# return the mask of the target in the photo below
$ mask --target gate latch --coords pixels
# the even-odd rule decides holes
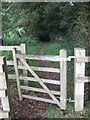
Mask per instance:
[[[67,56],[67,61],[71,61],[71,59],[75,59],[75,56],[69,56],[68,58]]]

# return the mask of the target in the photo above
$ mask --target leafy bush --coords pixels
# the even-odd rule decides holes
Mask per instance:
[[[29,36],[24,36],[26,37],[16,38],[6,38],[4,41],[5,45],[12,45],[10,46],[16,45],[20,45],[21,43],[25,43],[27,45],[32,45],[33,46],[37,44],[38,42],[38,40],[35,40],[37,39],[31,36],[27,37]]]

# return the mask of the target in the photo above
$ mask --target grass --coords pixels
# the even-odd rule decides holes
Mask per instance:
[[[66,112],[61,111],[60,109],[56,107],[52,107],[48,108],[47,113],[46,111],[47,117],[48,118],[74,118],[87,117],[89,116],[90,118],[90,112],[89,114],[90,108],[90,103],[86,103],[86,106],[82,112],[82,113],[80,112],[76,113],[74,112],[74,108],[73,103],[68,103],[67,110]],[[46,45],[47,46],[43,48],[43,51],[42,49],[44,55],[59,55],[59,51],[62,49],[66,49],[67,51],[67,55],[69,56],[73,56],[74,54],[74,47],[78,47],[80,45],[75,45],[75,46],[71,43],[67,42],[67,40],[59,41],[52,42]],[[38,54],[38,50],[40,49],[40,42],[36,41],[35,39],[30,41],[29,38],[22,38],[24,39],[16,42],[14,38],[14,40],[7,40],[7,45],[20,45],[22,43],[26,43],[27,49],[27,53],[30,54],[34,54],[34,55]],[[67,63],[68,70],[67,72],[68,82],[68,97],[72,97],[70,98],[75,99],[73,98],[74,88],[73,90],[74,86],[73,82],[74,80],[74,70],[73,65],[74,67],[74,62],[73,60]],[[12,54],[9,52],[3,51],[5,52],[0,52],[0,55],[2,55],[6,56],[7,59],[11,59]],[[10,80],[11,87],[11,91],[13,94],[17,93],[17,92],[16,88],[15,90],[12,88],[16,87],[16,83],[13,81],[12,83]],[[37,61],[28,60],[28,64],[32,66],[39,66],[39,62]],[[58,68],[60,67],[60,63],[58,62],[50,62],[50,64],[54,67],[58,67]],[[33,82],[29,82],[29,85],[33,87],[36,86],[36,87],[40,87],[41,86],[37,83]],[[88,109],[85,108],[89,107],[88,108]],[[72,81],[72,85],[71,83]]]
[[[84,118],[88,118],[88,112],[89,112],[87,108],[87,105],[82,112],[77,112],[79,113],[74,112],[73,108],[74,109],[73,103],[72,102],[70,106],[70,103],[68,103],[67,109],[67,113],[64,115],[62,111],[59,109],[54,107],[53,109],[52,107],[47,110],[47,117],[50,118],[82,118],[80,117]],[[59,55],[59,51],[62,49],[66,49],[67,51],[67,56],[74,56],[74,49],[75,47],[79,47],[79,45],[75,45],[75,46],[72,44],[71,44],[65,40],[66,41],[59,41],[53,42],[49,44],[47,44],[47,45],[43,50],[43,54],[48,55]],[[67,87],[67,94],[68,98],[71,97],[69,98],[74,99],[74,61],[72,58],[72,61],[68,62],[67,63],[67,80],[68,80],[67,85],[68,89]],[[54,67],[58,67],[58,68],[60,67],[60,63],[54,62],[48,62]],[[80,46],[81,49],[83,46]],[[90,107],[89,108],[90,110]],[[90,114],[89,115],[90,117]]]
[[[58,52],[62,49],[66,49],[67,51],[67,56],[73,56],[74,54],[74,49],[72,45],[70,45],[66,40],[64,41],[58,41],[52,42],[46,45],[46,46],[43,50],[43,54],[46,55],[59,55],[60,53]],[[74,61],[73,60],[69,62],[67,62],[67,75],[68,83],[67,81],[68,85],[66,86],[70,86],[68,88],[68,96],[72,98],[73,100],[73,90],[74,92],[73,88],[74,76]],[[60,63],[58,62],[48,62],[54,67],[60,68],[58,67],[60,67]],[[72,82],[72,86],[71,84]]]
[[[34,54],[34,55],[38,54],[38,50],[40,47],[40,42],[35,43],[37,44],[31,44],[30,46],[30,43],[27,47],[27,54]]]
[[[40,42],[39,41],[34,39],[35,38],[31,39],[27,37],[25,37],[18,40],[19,39],[10,39],[10,38],[5,40],[5,45],[10,46],[18,46],[22,43],[25,43],[27,48],[27,53],[29,54],[33,54],[34,55],[38,54],[38,50],[40,47]],[[16,81],[12,80],[14,81],[10,80],[9,79],[10,87],[10,91],[12,92],[10,92],[13,96],[13,94],[17,94],[16,83]],[[13,59],[12,54],[12,52],[10,51],[0,51],[0,55],[3,56],[5,56],[7,60],[9,60]],[[39,62],[37,61],[31,60],[29,60],[27,61],[29,65],[34,66],[39,66]],[[33,87],[34,86],[40,87],[39,83],[31,82],[29,82],[29,85]],[[13,67],[14,66],[9,66],[8,68],[8,73],[11,74],[15,73],[15,71],[13,70],[11,70]],[[21,79],[21,84],[23,84],[23,82]],[[20,53],[19,51],[18,53]],[[10,72],[9,71],[10,70]]]
[[[88,113],[87,115],[88,110],[86,109],[85,109],[81,112],[74,112],[74,106],[71,104],[72,105],[68,104],[67,109],[66,111],[63,111],[56,107],[51,107],[47,110],[46,115],[47,113],[47,118],[88,118]]]
[[[31,54],[34,55],[38,54],[38,51],[40,47],[40,43],[35,44],[37,45],[33,45],[29,46],[28,44],[27,49],[27,54]],[[32,66],[39,66],[39,62],[35,60],[28,60],[28,64]]]

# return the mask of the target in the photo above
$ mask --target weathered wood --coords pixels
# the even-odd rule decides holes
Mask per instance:
[[[27,53],[26,50],[27,52],[26,45],[25,44],[21,44],[21,52],[22,54],[26,54]],[[28,74],[27,70],[25,69],[23,69],[23,75],[27,76]],[[24,81],[24,85],[28,86],[28,81]],[[25,59],[24,59],[25,61],[27,60]],[[28,92],[27,90],[26,92]]]
[[[0,73],[4,72],[4,65],[0,65]]]
[[[26,98],[39,101],[46,102],[50,103],[57,104],[55,101],[48,99],[37,97],[26,95],[22,94],[22,97],[25,98]]]
[[[67,99],[67,62],[65,60],[63,61],[64,60],[60,61],[60,84],[61,82],[60,87],[61,95],[60,99],[61,105],[61,109],[65,109],[64,110],[66,109]],[[67,54],[66,50],[62,49],[61,51],[60,49],[60,57],[65,58],[66,60]]]
[[[13,79],[15,80],[16,79],[16,75],[14,74],[8,74],[8,79],[14,80]]]
[[[16,49],[13,49],[12,53],[13,51],[13,55],[14,65],[16,75],[17,85],[19,97],[20,100],[22,100],[21,90],[20,85],[19,75],[18,68],[18,62],[16,58]]]
[[[7,65],[14,65],[14,62],[12,61],[7,61]]]
[[[21,86],[21,89],[33,91],[45,93],[47,93],[44,89],[38,88],[33,87]],[[56,91],[50,90],[51,93],[55,95],[60,95],[60,91]]]
[[[64,59],[59,57],[61,56],[55,56],[47,55],[49,56],[45,55],[44,56],[40,55],[36,55],[24,54],[23,54],[16,54],[16,58],[20,58],[27,59],[37,60],[50,61],[55,61],[59,62],[59,61]],[[66,59],[65,58],[65,60],[66,60]]]
[[[14,47],[15,48],[18,50],[21,50],[21,46],[0,46],[0,51],[12,51]]]
[[[7,94],[6,97],[8,97],[8,100],[6,100],[7,102],[4,103],[10,104],[8,105],[9,106],[9,109],[8,110],[9,110],[8,112],[9,118],[11,117],[11,118],[13,118],[13,110],[11,106],[11,102],[12,100],[11,100],[11,95],[10,95],[9,79],[8,79],[8,73],[7,72],[8,70],[7,70],[7,63],[6,63],[6,58],[4,63],[4,69],[5,69],[5,78],[6,78],[6,84],[7,84]],[[9,110],[10,109],[10,110]]]
[[[7,90],[1,90],[0,88],[0,97],[6,97],[7,93]]]
[[[74,93],[75,107],[75,111],[82,111],[84,106],[84,83],[83,82],[81,83],[77,82],[77,77],[84,77],[85,75],[85,63],[80,63],[82,62],[78,63],[77,62],[77,57],[85,57],[85,49],[79,49],[75,48],[74,51],[75,56],[74,69]]]
[[[5,72],[1,73],[0,74],[0,90],[6,90],[7,88],[5,75]]]
[[[9,118],[9,113],[7,112],[0,111],[0,116],[1,120],[3,118]]]
[[[0,56],[0,65],[3,65],[4,63],[4,59],[5,57],[4,56]],[[0,47],[1,47],[1,46],[0,45]]]
[[[1,74],[0,72],[0,94],[2,109],[2,111],[0,111],[0,118],[9,118],[10,105],[9,107],[9,105],[10,99],[8,98],[9,94],[8,82],[7,69],[6,61],[5,57],[0,57],[0,61],[1,59],[3,61],[3,65],[1,66],[0,64],[1,69],[0,67]],[[6,111],[8,112],[5,112]]]
[[[90,57],[77,57],[76,60],[77,63],[83,63],[90,62]]]
[[[90,77],[86,76],[84,77],[78,77],[77,76],[76,81],[82,83],[90,82]]]
[[[20,46],[0,46],[0,51],[11,51],[12,53],[13,48],[15,48],[19,51],[22,51],[22,53],[27,53],[23,51],[25,51],[25,44],[21,44]],[[7,60],[7,65],[10,66],[14,66],[14,62],[12,60],[8,61],[10,60]],[[2,65],[3,64],[3,60],[1,58],[4,56],[0,56],[0,65]],[[16,79],[15,74],[12,75],[14,76],[9,76],[10,79]],[[0,66],[0,72],[2,72],[3,68],[4,67],[1,68]],[[24,69],[24,71],[25,71],[25,70]]]
[[[27,70],[31,72],[31,74],[36,78],[34,79],[38,79],[37,80],[40,84],[45,90],[46,92],[47,90],[47,92],[50,96],[56,103],[60,108],[60,103],[56,98],[50,91],[47,87],[38,76],[30,67],[26,62],[24,59],[20,59],[20,61],[29,69]]]
[[[46,79],[39,78],[45,83],[53,84],[60,85],[60,81],[56,80]],[[33,81],[37,82],[37,80],[33,77],[21,76],[20,77],[21,80]]]
[[[2,97],[1,100],[3,107],[3,111],[6,112],[4,111],[9,112],[10,111],[9,100],[9,98],[7,97]]]
[[[39,67],[31,66],[31,67],[34,71],[38,71],[49,72],[60,73],[60,69],[56,68],[52,68],[44,67]],[[20,66],[19,64],[18,69],[28,69],[24,66]]]

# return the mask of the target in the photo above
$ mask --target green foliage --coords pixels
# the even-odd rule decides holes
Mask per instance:
[[[57,37],[57,41],[53,42],[52,44],[48,44],[46,48],[42,49],[44,54],[54,55],[58,55],[60,49],[66,49],[68,52],[68,56],[71,55],[71,57],[74,53],[74,47],[83,47],[87,49],[88,49],[88,56],[90,53],[89,48],[90,42],[90,32],[89,34],[90,28],[90,2],[84,3],[76,3],[72,6],[68,3],[42,3],[38,2],[28,3],[7,3],[3,2],[2,14],[3,18],[3,31],[5,34],[5,45],[20,45],[20,43],[26,43],[28,49],[27,53],[33,54],[37,54],[40,47],[40,43],[37,41],[36,43],[36,37],[40,35],[41,33],[48,32],[54,41]],[[73,111],[73,107],[68,106],[67,113],[66,112],[65,116],[61,110],[57,108],[50,108],[47,112],[48,119],[49,118],[62,118],[71,118],[71,117],[75,118],[80,117],[80,113],[76,114]],[[72,93],[73,91],[73,85],[69,82],[73,81],[73,61],[69,63],[68,64],[68,84],[69,88],[68,93]],[[5,52],[0,54],[5,55],[6,55],[8,59],[12,56],[8,53]],[[51,62],[49,63],[55,67],[59,67],[59,63],[55,63]],[[38,62],[36,62],[30,61],[29,64],[38,66]],[[87,68],[86,73],[87,76],[90,73],[87,73],[89,70],[89,65],[86,65]],[[87,110],[83,111],[84,118],[85,117],[87,117],[87,114],[85,114]],[[60,37],[64,35],[64,39],[59,40],[59,36]],[[90,109],[88,109],[88,114],[89,116]],[[32,86],[35,85],[32,82]]]
[[[47,118],[50,118],[48,119],[53,118],[84,118],[82,119],[88,118],[88,116],[87,109],[85,109],[81,112],[75,112],[74,110],[74,106],[72,104],[68,104],[67,109],[66,111],[61,111],[59,108],[55,107],[50,107],[47,111]]]
[[[75,26],[71,29],[70,34],[67,35],[68,38],[70,42],[72,42],[76,45],[78,46],[76,47],[81,47],[82,46],[86,48],[89,46],[90,38],[89,32],[90,30],[90,7],[89,9],[90,1],[89,3],[85,3],[84,5],[84,3],[80,4],[76,4],[79,6],[78,11],[77,19],[74,20]]]
[[[43,2],[35,3],[8,3],[8,4],[3,2],[3,6],[2,10],[3,14],[3,30],[7,36],[10,33],[14,34],[15,38],[16,36],[21,37],[17,34],[19,34],[22,36],[28,35],[32,34],[37,37],[38,36],[42,33],[44,32],[48,32],[51,36],[51,38],[53,34],[54,38],[53,38],[54,40],[56,36],[66,36],[71,43],[73,41],[74,43],[78,42],[82,40],[82,44],[87,43],[86,45],[88,45],[88,41],[90,40],[89,30],[90,32],[90,10],[89,6],[90,2],[88,3],[74,3],[74,5],[73,6],[68,3],[63,2],[61,3],[52,3],[54,2],[48,3],[41,3]]]
[[[42,86],[37,82],[30,81],[29,84],[30,87],[42,88]]]
[[[59,55],[59,51],[62,49],[66,49],[67,51],[67,56],[73,56],[74,54],[74,49],[73,45],[68,42],[66,41],[68,40],[63,40],[65,41],[62,40],[60,41],[56,41],[49,44],[47,44],[47,45],[43,50],[43,54],[48,55]],[[68,85],[66,86],[70,86],[68,88],[68,97],[72,97],[73,99],[73,94],[74,88],[73,90],[74,86],[73,88],[74,82],[74,61],[73,60],[69,62],[67,62],[67,73]],[[58,62],[49,62],[53,67],[60,68],[60,63]]]
[[[10,46],[15,45],[21,45],[19,44],[24,43],[28,46],[28,45],[35,46],[39,43],[38,40],[35,40],[37,39],[31,36],[25,36],[20,38],[16,38],[15,36],[15,39],[12,35],[12,37],[8,38],[10,37],[5,38],[4,42],[6,46],[7,45],[12,45]]]

